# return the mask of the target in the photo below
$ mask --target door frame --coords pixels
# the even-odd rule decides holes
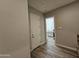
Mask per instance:
[[[50,16],[48,17],[44,17],[44,25],[45,37],[45,43],[47,43],[47,38],[46,27],[46,18],[54,17],[54,23],[55,35],[55,41],[56,39],[56,31],[55,20],[55,16]]]
[[[46,28],[46,18],[48,17],[44,17],[44,26],[45,38],[45,43],[47,43],[47,39]]]

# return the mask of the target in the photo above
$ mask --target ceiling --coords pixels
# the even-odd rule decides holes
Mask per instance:
[[[30,6],[40,11],[40,12],[45,13],[55,9],[68,4],[73,2],[74,1],[76,0],[29,0],[29,6]]]

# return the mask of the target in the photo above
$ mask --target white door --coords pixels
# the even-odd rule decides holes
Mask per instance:
[[[31,25],[31,50],[32,50],[39,46],[41,41],[41,31],[40,20],[40,16],[33,13],[30,13],[30,17]]]

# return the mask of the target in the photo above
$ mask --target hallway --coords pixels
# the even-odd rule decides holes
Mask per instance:
[[[79,1],[77,0],[49,0],[51,1],[47,0],[29,0],[29,9],[30,13],[28,14],[30,14],[31,28],[31,52],[32,50],[31,57],[34,58],[75,58],[77,57],[78,49],[79,49],[78,46],[79,46],[78,43],[78,39],[77,35],[79,34],[79,10],[78,6],[79,8]],[[53,27],[53,24],[50,24],[51,23],[47,21],[47,22],[51,25],[48,26],[46,27],[46,19],[51,17],[55,17],[53,18],[54,22],[54,28],[53,30],[51,27]],[[46,44],[45,41],[46,43],[45,37],[46,39],[45,34],[48,33],[47,35],[49,36]],[[51,29],[51,32],[50,30],[46,31],[46,30],[47,27]],[[57,36],[56,37],[55,41],[54,38],[50,38],[53,36],[53,37]]]
[[[75,52],[70,51],[63,48],[58,47],[56,46],[54,41],[53,38],[49,37],[46,44],[39,46],[38,48],[33,51],[31,56],[33,57],[31,58],[76,58],[76,56],[77,56]]]

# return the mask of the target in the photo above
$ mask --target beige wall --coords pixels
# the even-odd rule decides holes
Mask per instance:
[[[41,33],[40,38],[41,36],[40,44],[39,45],[46,43],[45,42],[45,38],[44,25],[44,17],[42,13],[35,9],[31,7],[29,7],[29,11],[30,15],[31,13],[36,15],[40,17],[40,20],[39,18],[41,29],[40,27]],[[30,22],[32,20],[30,17]]]
[[[63,7],[51,12],[47,13],[46,16],[46,17],[55,16],[55,20],[56,34],[56,44],[57,44],[67,47],[71,49],[76,50],[77,44],[77,33],[79,33],[79,1],[77,2],[76,2],[72,4],[71,4],[68,6]]]
[[[0,0],[0,57],[30,57],[30,47],[29,43],[30,45],[29,40],[29,29],[28,25],[29,27],[28,14],[28,9],[27,0]],[[7,55],[9,56],[4,56]]]

